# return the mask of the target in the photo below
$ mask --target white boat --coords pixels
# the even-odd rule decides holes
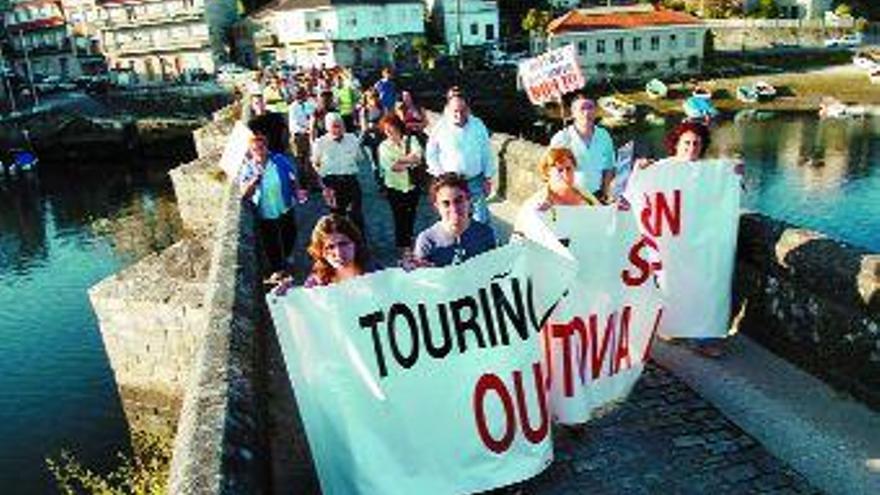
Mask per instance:
[[[711,99],[712,97],[712,92],[706,87],[701,85],[697,85],[692,92],[692,96],[696,98]]]
[[[880,66],[878,66],[869,73],[869,79],[872,84],[880,84]]]
[[[649,97],[653,99],[665,98],[668,93],[668,89],[667,85],[660,80],[655,78],[649,81],[646,85],[645,90]]]
[[[879,64],[870,55],[866,54],[858,54],[853,57],[853,62],[856,67],[866,70],[870,70]]]
[[[636,108],[634,104],[627,102],[621,98],[614,96],[599,97],[598,103],[599,107],[611,118],[621,120],[630,118],[634,116],[636,112]]]
[[[740,101],[747,103],[753,103],[758,101],[759,95],[757,91],[754,87],[745,85],[741,85],[736,88],[736,98]]]
[[[820,118],[836,118],[859,117],[863,117],[871,113],[870,107],[862,105],[847,105],[834,98],[827,97],[820,103],[819,114]]]
[[[754,89],[757,93],[758,97],[762,99],[770,99],[776,96],[777,92],[776,88],[772,85],[764,81],[758,81],[753,85]]]

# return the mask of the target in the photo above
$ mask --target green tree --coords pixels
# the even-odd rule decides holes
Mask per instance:
[[[837,16],[842,17],[848,17],[852,15],[852,8],[848,4],[842,3],[835,8],[834,12]]]
[[[420,66],[424,69],[432,68],[438,55],[438,52],[435,46],[428,41],[425,37],[420,36],[413,39],[412,48],[417,55]]]
[[[552,19],[552,15],[549,11],[530,8],[521,22],[522,29],[534,35],[544,35],[548,25]]]
[[[757,9],[756,9],[755,13],[758,17],[767,18],[777,18],[779,15],[779,10],[776,4],[775,0],[759,0]]]

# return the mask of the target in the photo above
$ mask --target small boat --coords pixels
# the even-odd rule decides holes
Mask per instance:
[[[39,161],[36,155],[32,151],[21,149],[11,149],[10,153],[12,160],[7,166],[7,170],[10,175],[14,175],[20,172],[22,173],[34,171]]]
[[[880,66],[878,66],[869,73],[869,79],[872,84],[880,84]]]
[[[871,109],[863,105],[847,105],[834,98],[825,97],[820,104],[819,113],[820,118],[836,118],[863,117],[871,113]]]
[[[864,54],[858,54],[853,57],[853,64],[860,69],[869,70],[875,67],[878,63],[870,55]]]
[[[758,91],[752,86],[742,85],[737,87],[736,92],[736,98],[741,101],[747,103],[754,103],[758,101],[759,95]]]
[[[777,93],[777,91],[775,87],[765,81],[757,81],[753,86],[758,95],[759,99],[771,99],[775,97]]]
[[[708,98],[692,96],[685,100],[683,104],[684,111],[688,118],[693,119],[700,119],[705,120],[714,118],[718,115],[718,111]]]
[[[753,121],[764,121],[772,119],[777,115],[774,112],[764,111],[754,108],[748,108],[739,111],[735,114],[734,119],[735,122]]]
[[[651,112],[645,115],[645,122],[652,126],[664,126],[666,123],[666,118],[663,116],[653,112]]]
[[[696,98],[707,99],[712,99],[712,92],[706,87],[702,85],[697,85],[692,92],[692,96]]]
[[[668,89],[667,85],[660,80],[655,78],[649,81],[646,85],[645,90],[649,97],[653,99],[658,99],[666,97],[668,93]]]
[[[599,106],[609,117],[620,120],[631,118],[635,115],[636,109],[635,105],[615,96],[608,96],[599,98],[598,103]]]

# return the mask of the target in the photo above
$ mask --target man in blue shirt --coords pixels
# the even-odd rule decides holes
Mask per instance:
[[[386,113],[392,112],[398,97],[396,86],[392,79],[393,74],[391,68],[385,67],[382,71],[382,78],[374,84],[374,90],[378,93],[381,104]]]

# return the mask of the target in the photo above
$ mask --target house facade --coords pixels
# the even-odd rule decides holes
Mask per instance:
[[[54,0],[14,0],[11,4],[4,21],[11,51],[6,54],[14,71],[22,77],[26,77],[30,74],[41,76],[58,75],[64,77],[73,77],[79,75],[80,69],[68,32],[68,28],[59,2]]]
[[[583,74],[588,81],[595,81],[611,78],[636,78],[643,79],[673,74],[700,73],[704,57],[704,44],[707,28],[699,19],[682,12],[654,8],[648,5],[642,6],[572,10],[551,22],[547,27],[548,36],[545,43],[551,49],[570,44],[575,45]]]
[[[99,0],[101,8],[101,44],[111,70],[132,74],[137,82],[158,82],[186,76],[201,71],[212,73],[221,64],[229,60],[229,29],[238,18],[235,0]]]
[[[780,17],[792,19],[820,19],[824,17],[825,13],[832,10],[832,0],[775,0],[775,3],[780,13]],[[748,12],[757,8],[760,0],[744,0],[744,10]]]
[[[479,0],[426,0],[427,9],[430,13],[431,22],[437,31],[441,33],[450,53],[455,54],[459,52],[461,47],[480,46],[490,44],[495,44],[499,41],[500,24],[498,7],[495,1]]]
[[[283,61],[302,67],[313,67],[342,65],[355,67],[394,64],[411,51],[411,43],[414,37],[424,35],[424,4],[418,0],[367,0],[363,1],[343,0],[279,0],[264,7],[252,16],[254,48],[261,63]],[[237,45],[246,46],[246,42],[238,41]]]

